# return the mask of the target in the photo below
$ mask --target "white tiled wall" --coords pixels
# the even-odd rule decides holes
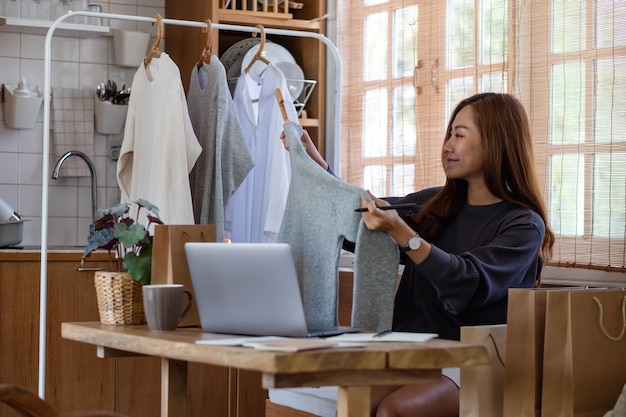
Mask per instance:
[[[39,245],[41,240],[43,131],[43,104],[33,129],[12,130],[4,124],[4,104],[0,104],[2,108],[0,115],[0,196],[25,219],[22,245]],[[55,35],[52,40],[52,56],[50,79],[50,87],[87,88],[94,90],[97,83],[110,79],[130,87],[136,68],[115,67],[112,36],[82,39]],[[71,178],[49,179],[49,211],[48,246],[81,246],[85,244],[91,217],[91,178]],[[0,84],[16,85],[21,78],[26,78],[29,85],[44,87],[44,35],[37,35],[3,32],[0,27]],[[121,143],[123,134],[107,136],[96,134],[94,163],[98,180],[97,195],[98,208],[119,202],[119,191],[116,178],[116,163],[109,158],[110,146]],[[164,15],[164,0],[90,0],[90,3],[101,4],[103,12],[151,17],[155,12]],[[145,31],[154,35],[156,31],[149,23],[123,20],[104,19],[103,24],[115,28]],[[59,0],[42,0],[40,14],[42,19],[52,19],[58,16],[60,4]],[[29,12],[34,17],[35,0],[20,0],[22,17],[28,17]],[[50,172],[45,174],[50,178],[57,158],[50,155]],[[82,3],[78,0],[74,0],[72,6],[75,10]],[[0,0],[1,6],[9,0]]]

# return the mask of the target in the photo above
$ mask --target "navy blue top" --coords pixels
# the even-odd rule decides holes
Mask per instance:
[[[461,325],[506,324],[508,288],[532,288],[541,269],[539,253],[545,232],[545,225],[541,217],[535,212],[504,200],[495,204],[483,206],[472,206],[466,203],[458,215],[444,230],[440,238],[432,243],[431,254],[418,266],[407,257],[405,267],[395,300],[393,326],[395,331],[430,332],[437,333],[441,338],[459,340]],[[393,203],[417,202],[420,207],[442,188],[436,187],[416,192],[401,198],[393,199]]]

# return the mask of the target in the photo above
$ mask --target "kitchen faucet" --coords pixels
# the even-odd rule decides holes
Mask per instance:
[[[87,155],[80,151],[76,150],[70,150],[60,157],[56,164],[51,178],[57,180],[59,177],[59,173],[62,166],[67,159],[72,156],[77,156],[84,160],[89,169],[91,177],[91,185],[92,223],[91,221],[89,236],[93,236],[93,230],[96,218],[97,208],[97,183],[95,167],[93,163]]]

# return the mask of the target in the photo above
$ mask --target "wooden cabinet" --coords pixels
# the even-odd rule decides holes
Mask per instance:
[[[96,349],[92,346],[63,339],[60,334],[61,322],[99,321],[92,271],[80,271],[80,253],[49,254],[48,262],[46,378],[46,399],[58,412],[67,413],[79,410],[98,409],[113,411],[134,417],[158,416],[160,408],[160,362],[158,358],[140,357],[97,358]],[[36,392],[38,388],[40,260],[39,253],[0,252],[0,383],[13,383]],[[254,372],[190,363],[188,370],[188,416],[204,416],[208,414],[218,416],[263,417],[267,392],[261,388],[261,374]],[[346,325],[350,324],[352,284],[352,272],[340,271],[340,322]],[[93,254],[83,267],[110,269],[104,254]],[[6,417],[19,417],[14,411],[0,403],[0,415]]]
[[[279,13],[262,11],[262,2],[258,2],[257,11],[252,11],[253,6],[248,5],[244,12],[241,0],[226,1],[230,6],[223,7],[223,0],[166,0],[166,18],[199,21],[210,19],[214,23],[249,26],[260,24],[267,28],[307,31],[324,35],[326,29],[324,19],[320,19],[326,12],[326,0],[308,0],[302,3],[302,9],[289,9],[288,13],[284,13],[284,7],[282,3],[278,6]],[[268,34],[266,39],[284,46],[293,55],[297,63],[303,70],[306,79],[318,81],[304,109],[307,116],[299,121],[308,130],[323,156],[325,154],[324,131],[324,93],[326,81],[325,62],[326,46],[318,39],[274,35]],[[205,44],[206,36],[200,29],[172,25],[166,28],[165,37],[165,49],[180,68],[183,83],[187,90],[191,71],[199,59]],[[221,30],[214,30],[212,38],[213,42],[213,52],[221,56],[233,44],[252,35],[244,32]]]
[[[69,252],[49,253],[47,269],[46,368],[46,385],[45,398],[58,412],[65,413],[79,410],[96,409],[115,411],[135,417],[159,415],[160,362],[155,358],[140,357],[130,358],[98,359],[94,347],[63,339],[61,335],[61,323],[76,321],[99,321],[92,270],[79,271],[81,253]],[[40,253],[35,251],[1,251],[0,259],[0,383],[10,383],[24,387],[34,392],[38,391],[40,271]],[[92,255],[82,268],[110,268],[106,255],[101,253]],[[4,406],[0,406],[0,416],[17,417],[17,413]]]
[[[46,367],[46,400],[60,413],[94,409],[113,411],[133,417],[152,417],[160,414],[160,362],[158,358],[137,356],[98,359],[95,347],[61,338],[61,322],[99,321],[92,270],[79,271],[81,252],[49,253],[47,268]],[[0,383],[16,384],[38,393],[39,343],[40,254],[36,251],[0,251]],[[188,416],[204,416],[208,414],[218,416],[262,417],[267,392],[261,388],[261,377],[259,373],[191,363],[188,367]],[[105,253],[94,253],[82,267],[88,269],[96,268],[111,269]],[[14,417],[21,416],[5,405],[0,404],[0,417]]]
[[[39,262],[15,259],[17,260],[0,260],[0,383],[13,383],[37,392],[38,370],[39,308]]]

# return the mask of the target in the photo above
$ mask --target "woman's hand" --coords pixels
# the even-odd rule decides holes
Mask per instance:
[[[303,133],[301,137],[301,141],[304,148],[307,154],[317,163],[325,170],[329,170],[329,166],[319,152],[312,140],[307,130],[303,128]],[[283,143],[285,149],[289,152],[289,147],[286,140],[285,132],[283,131],[280,136],[280,138]]]
[[[400,217],[396,210],[380,210],[378,207],[389,205],[387,201],[377,198],[368,189],[368,194],[370,195],[371,201],[362,196],[361,199],[363,208],[367,208],[369,210],[363,213],[362,217],[364,222],[368,229],[382,231],[390,232],[404,222]]]
[[[387,232],[396,242],[400,247],[404,247],[408,246],[408,241],[417,234],[400,216],[396,210],[381,210],[378,208],[389,204],[387,201],[377,198],[368,190],[368,193],[371,198],[371,202],[362,196],[361,199],[363,208],[367,208],[368,211],[362,213],[362,218],[364,223],[368,229]],[[422,243],[418,249],[406,252],[412,261],[417,264],[421,263],[428,255],[431,249],[431,244],[423,240]]]

